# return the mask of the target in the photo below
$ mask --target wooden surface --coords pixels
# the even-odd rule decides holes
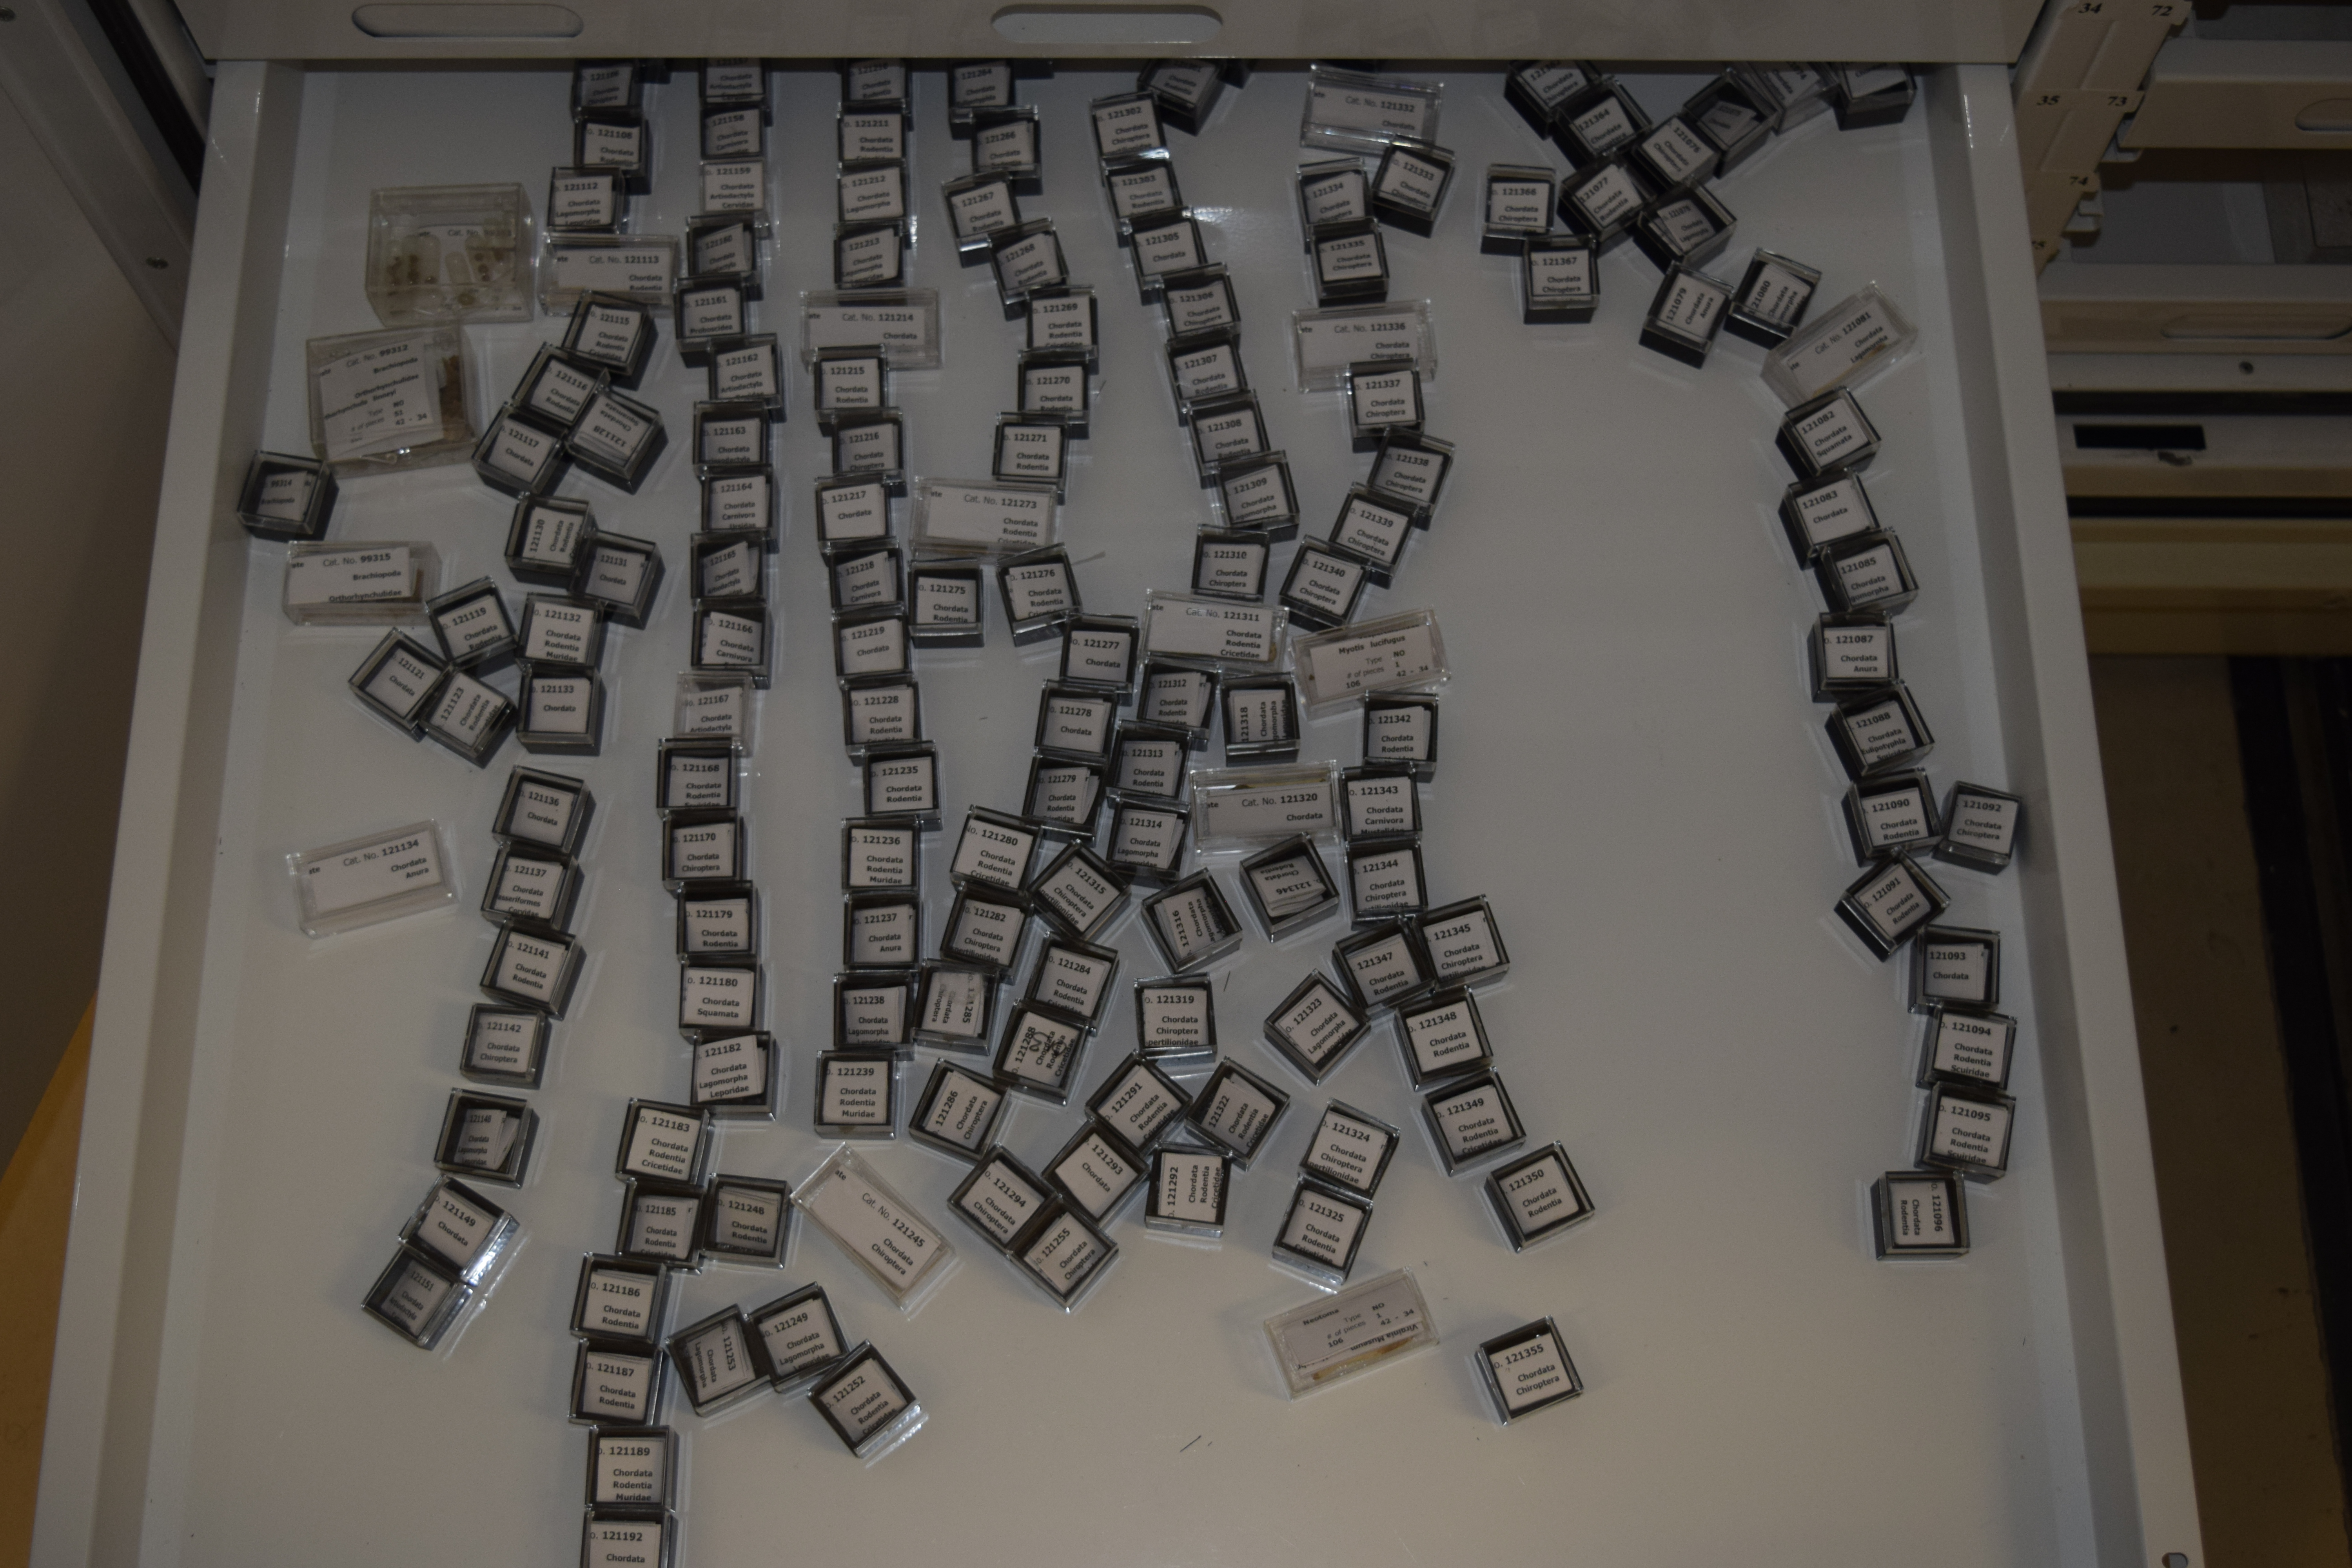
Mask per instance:
[[[88,1006],[0,1182],[0,1254],[12,1261],[7,1288],[0,1290],[0,1342],[13,1346],[13,1353],[0,1360],[0,1568],[27,1563],[65,1249],[72,1211],[73,1182],[90,1045],[91,1012]]]
[[[2333,1439],[2253,855],[2247,825],[2227,666],[2222,659],[2095,658],[2092,665],[2197,1485],[2209,1562],[2217,1568],[2336,1568],[2347,1563],[2344,1495]]]

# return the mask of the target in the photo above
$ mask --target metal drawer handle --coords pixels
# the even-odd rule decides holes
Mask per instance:
[[[1018,4],[1003,7],[992,18],[996,32],[1012,42],[1045,45],[1197,45],[1213,39],[1222,29],[1222,16],[1204,5],[1150,5]]]
[[[486,4],[371,3],[356,6],[351,16],[356,28],[369,37],[393,38],[462,37],[467,38],[541,38],[577,37],[584,28],[580,15],[562,5],[548,4]]]
[[[2173,318],[2163,324],[2160,335],[2169,340],[2234,340],[2294,342],[2326,342],[2352,333],[2352,317],[2251,313],[2191,315]]]
[[[2309,104],[2297,113],[2294,122],[2298,129],[2317,132],[2352,132],[2352,98],[2335,98]]]

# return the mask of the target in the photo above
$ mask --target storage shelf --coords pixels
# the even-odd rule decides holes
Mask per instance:
[[[1449,70],[1441,135],[1465,174],[1432,240],[1391,231],[1392,298],[1433,301],[1444,371],[1429,389],[1431,431],[1459,444],[1452,493],[1366,612],[1436,609],[1455,679],[1425,805],[1433,890],[1493,900],[1515,975],[1484,1003],[1500,1068],[1535,1142],[1563,1141],[1599,1205],[1577,1232],[1516,1258],[1409,1126],[1356,1270],[1415,1268],[1445,1342],[1437,1354],[1286,1405],[1259,1338],[1264,1319],[1311,1294],[1265,1253],[1318,1111],[1340,1097],[1402,1126],[1416,1120],[1385,1027],[1321,1088],[1309,1089],[1256,1042],[1257,1022],[1340,933],[1265,942],[1219,982],[1226,1053],[1295,1103],[1269,1149],[1240,1180],[1221,1251],[1161,1246],[1122,1219],[1118,1272],[1075,1319],[1046,1307],[946,1213],[959,1168],[903,1141],[871,1154],[967,1255],[963,1271],[908,1322],[820,1235],[773,1277],[718,1268],[682,1284],[676,1321],[816,1278],[847,1331],[873,1339],[932,1414],[903,1450],[863,1470],[798,1400],[669,1423],[687,1435],[686,1563],[772,1559],[2143,1563],[2179,1549],[2200,1561],[2082,648],[2014,158],[1997,68],[1931,72],[1905,124],[1843,135],[1822,118],[1719,183],[1739,232],[1823,268],[1823,306],[1874,279],[1915,316],[1921,351],[1860,394],[1886,441],[1866,483],[1926,585],[1901,622],[1903,667],[1937,736],[1939,783],[1966,777],[2023,794],[2032,813],[2021,865],[2000,879],[1953,870],[1954,919],[2003,931],[2019,1096],[2012,1175],[1974,1197],[1965,1261],[1886,1266],[1872,1259],[1867,1185],[1910,1162],[1920,1096],[1902,968],[1871,962],[1828,913],[1853,875],[1820,710],[1805,700],[1803,638],[1819,606],[1772,514],[1786,480],[1759,350],[1726,338],[1703,371],[1635,346],[1656,273],[1629,245],[1601,265],[1604,297],[1590,326],[1523,328],[1513,260],[1476,253],[1476,175],[1489,163],[1552,161],[1504,103],[1497,75]],[[667,332],[646,383],[672,447],[635,497],[575,478],[604,525],[659,541],[671,570],[652,624],[605,654],[612,699],[604,755],[555,769],[585,775],[600,801],[576,927],[591,954],[571,1016],[557,1026],[536,1170],[512,1203],[530,1243],[481,1319],[446,1359],[400,1345],[358,1310],[427,1165],[490,930],[468,910],[314,944],[295,931],[286,854],[427,815],[443,823],[474,898],[512,747],[482,773],[407,743],[347,700],[369,633],[289,627],[278,611],[283,549],[247,542],[227,514],[256,446],[300,451],[304,340],[373,325],[360,294],[370,189],[386,184],[520,180],[542,205],[546,169],[566,158],[562,72],[222,70],[182,361],[80,1170],[35,1558],[47,1563],[562,1562],[577,1548],[584,1436],[562,1419],[575,1261],[619,1215],[611,1161],[629,1097],[686,1088],[672,1015],[671,902],[659,889],[651,797],[653,747],[687,657],[683,567],[695,487],[681,447],[698,374]],[[791,1065],[774,1128],[729,1129],[717,1166],[732,1173],[803,1177],[821,1158],[809,1090],[839,952],[838,822],[856,808],[843,761],[809,483],[825,467],[797,386],[776,456],[793,516],[775,563],[776,686],[763,700],[748,816],[766,904],[769,1020]],[[1185,582],[1194,530],[1208,521],[1160,368],[1158,312],[1138,303],[1087,155],[1085,103],[1118,76],[1068,73],[1023,89],[1042,107],[1052,216],[1076,277],[1102,293],[1103,395],[1072,476],[1065,530],[1090,611],[1139,611],[1145,590]],[[1311,536],[1365,461],[1349,456],[1341,402],[1291,388],[1287,315],[1310,302],[1289,184],[1304,78],[1267,68],[1173,157],[1213,251],[1234,270],[1247,359],[1277,443],[1290,453]],[[995,415],[1012,400],[1016,331],[958,269],[936,186],[962,169],[935,71],[919,79],[917,283],[941,290],[945,363],[901,376],[912,468],[962,478],[985,471]],[[966,805],[1016,805],[1049,648],[1014,651],[992,604],[989,646],[918,659],[951,832]],[[777,78],[770,176],[779,215],[761,328],[790,334],[791,301],[826,281],[835,79],[803,70]],[[346,485],[336,538],[431,540],[449,583],[498,564],[508,506],[459,466]],[[1504,1431],[1465,1359],[1477,1342],[1528,1319],[1559,1320],[1588,1392]],[[640,232],[676,232],[694,208],[689,72],[657,91],[654,194],[636,207]],[[485,392],[502,395],[550,322],[472,330]],[[1034,1163],[1076,1128],[1082,1110],[1021,1106],[1007,1142]],[[1353,714],[1309,724],[1306,754],[1355,761]],[[1083,1079],[1088,1093],[1131,1042],[1118,1005]],[[1158,971],[1139,931],[1124,928],[1122,985]],[[1653,107],[1676,102],[1691,77],[1636,79]],[[943,853],[926,870],[930,924],[948,904]]]

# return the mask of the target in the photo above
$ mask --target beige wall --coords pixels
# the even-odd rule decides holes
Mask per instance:
[[[0,1158],[16,1146],[96,984],[173,363],[173,355],[8,100],[0,95]]]

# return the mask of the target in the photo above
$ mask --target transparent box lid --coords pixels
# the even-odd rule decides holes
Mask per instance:
[[[520,184],[392,187],[371,193],[365,295],[386,328],[442,321],[520,321],[531,319],[534,274],[533,209]]]

